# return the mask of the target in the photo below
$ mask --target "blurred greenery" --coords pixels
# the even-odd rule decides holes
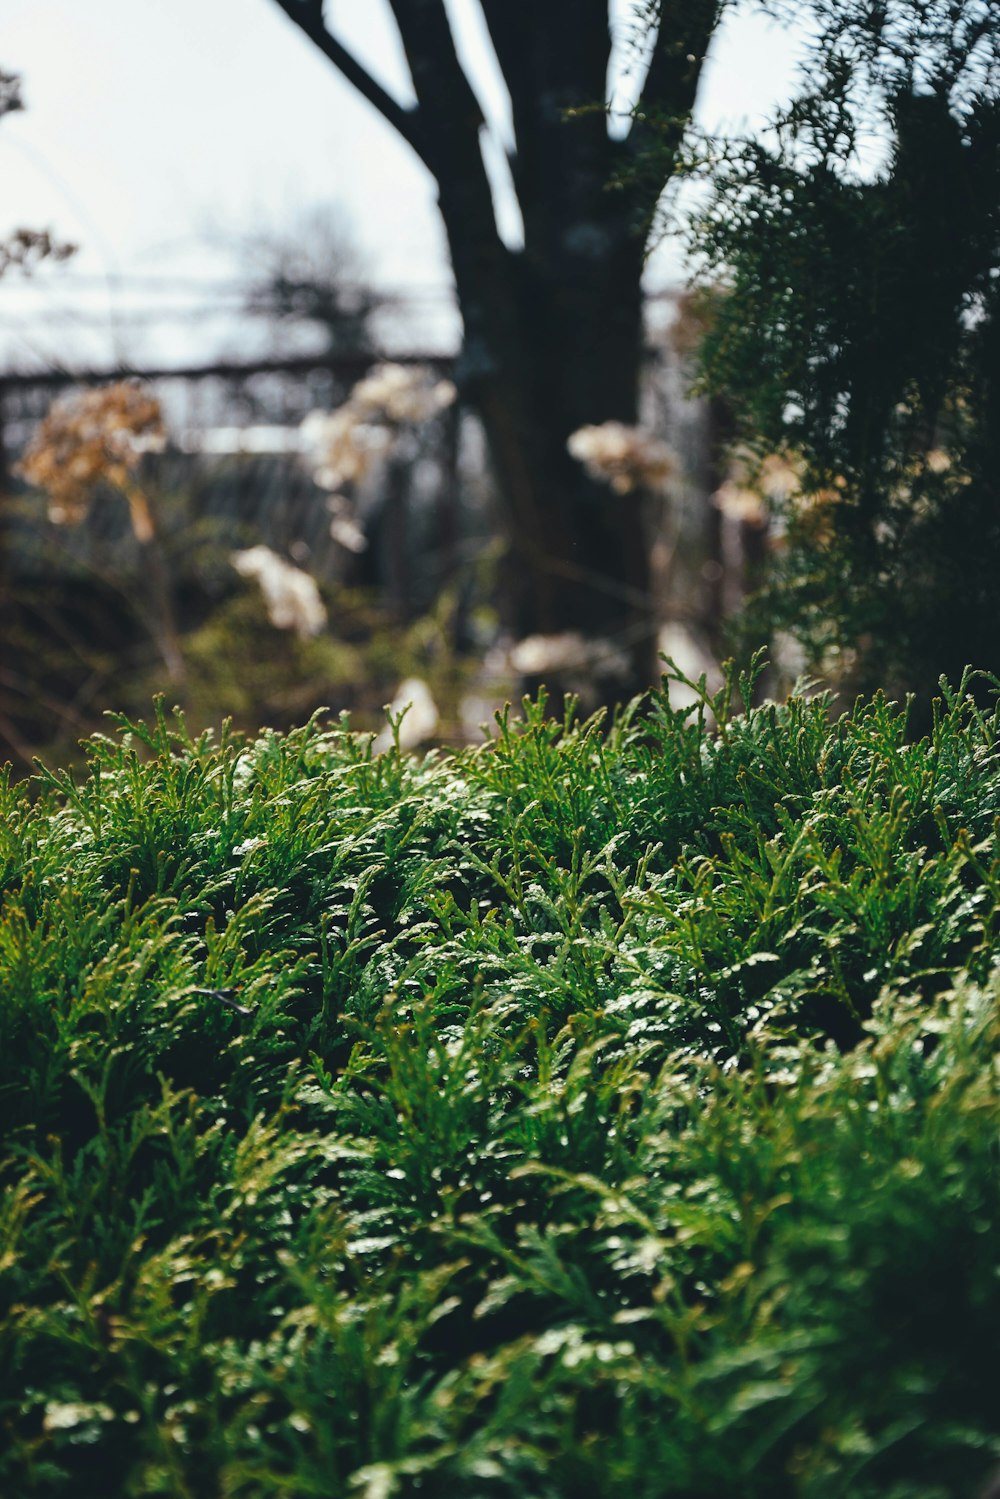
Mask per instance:
[[[0,752],[13,756],[18,775],[29,774],[35,755],[63,764],[83,764],[82,740],[103,727],[107,711],[140,714],[156,693],[165,691],[196,732],[230,718],[247,733],[264,724],[280,729],[300,723],[322,706],[349,712],[358,728],[378,727],[403,678],[416,676],[427,681],[442,715],[442,736],[463,735],[458,720],[462,694],[474,685],[480,664],[475,655],[459,650],[457,612],[464,606],[457,589],[445,588],[430,610],[402,624],[371,588],[319,583],[330,624],[321,634],[305,638],[270,623],[256,583],[239,579],[217,544],[194,537],[172,564],[174,606],[179,617],[183,677],[168,687],[142,584],[123,569],[59,566],[47,576],[21,579],[9,588],[2,630]]]
[[[717,1495],[937,1499],[974,1493],[1000,1459],[994,1356],[1000,1330],[998,1100],[999,708],[978,706],[982,681],[942,691],[923,739],[908,733],[907,711],[878,696],[832,722],[823,698],[749,709],[757,667],[681,712],[660,691],[608,723],[548,717],[544,699],[500,716],[496,739],[475,750],[413,758],[318,718],[291,733],[196,735],[164,711],[89,740],[85,774],[51,769],[0,791],[0,1492],[21,1495]]]
[[[815,23],[801,93],[758,140],[710,149],[702,166],[713,187],[690,232],[705,278],[702,379],[732,410],[738,438],[758,454],[790,453],[800,465],[802,488],[791,504],[772,506],[784,526],[783,547],[746,626],[754,642],[776,627],[791,631],[805,644],[811,665],[839,670],[856,690],[917,691],[928,702],[941,673],[956,679],[968,662],[1000,667],[995,581],[1000,561],[1000,11],[994,0],[889,0],[882,4],[814,0]]]

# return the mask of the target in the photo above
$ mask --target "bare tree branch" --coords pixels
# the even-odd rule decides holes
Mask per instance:
[[[497,232],[492,193],[481,152],[480,133],[485,121],[477,98],[459,60],[443,0],[389,0],[414,84],[421,123],[422,157],[438,181],[439,204],[449,237],[456,278],[462,279],[457,255],[459,244],[471,245],[477,237],[481,249],[491,254],[496,247],[502,248]]]
[[[20,89],[21,81],[18,75],[0,70],[0,115],[23,109],[23,103]]]
[[[438,137],[449,131],[458,131],[467,141],[472,135],[478,144],[478,132],[484,121],[479,103],[459,61],[443,0],[389,0],[403,44],[421,112],[434,118],[427,120],[428,131]],[[445,129],[435,129],[433,124],[446,125]]]
[[[429,166],[423,145],[419,109],[404,107],[384,89],[358,60],[327,28],[324,22],[322,0],[275,0],[280,7],[367,101],[373,105],[411,147],[425,164]]]
[[[727,0],[661,0],[656,38],[645,81],[633,117],[633,124],[624,144],[629,158],[640,168],[632,180],[631,192],[644,216],[652,216],[661,193],[670,179],[695,100],[708,47]]]
[[[647,119],[677,120],[679,133],[684,128],[693,107],[705,54],[724,7],[724,0],[663,0],[654,48],[636,112],[636,125],[641,127]],[[645,143],[645,132],[641,129],[630,132],[630,140],[638,136],[634,147]]]

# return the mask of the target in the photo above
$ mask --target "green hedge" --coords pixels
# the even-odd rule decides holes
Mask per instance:
[[[978,709],[966,683],[940,700],[929,737],[908,741],[905,712],[877,697],[833,724],[821,699],[732,711],[752,681],[729,682],[715,698],[678,713],[661,692],[607,726],[549,719],[540,700],[478,751],[414,759],[317,720],[292,734],[190,739],[179,716],[89,741],[86,779],[43,770],[33,787],[5,783],[0,798],[0,1493],[12,1496],[628,1496],[972,1497],[1000,1460],[1000,1100],[998,984],[1000,715]]]

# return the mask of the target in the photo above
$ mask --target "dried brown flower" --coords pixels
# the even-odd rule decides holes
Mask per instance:
[[[332,413],[312,412],[302,424],[302,436],[315,458],[314,477],[319,486],[332,490],[364,481],[377,460],[391,450],[398,426],[425,423],[454,402],[457,392],[451,381],[437,381],[427,367],[383,363],[355,385],[347,402]]]
[[[643,428],[629,425],[616,421],[608,421],[601,424],[585,426],[572,433],[566,444],[571,456],[581,462],[592,477],[609,484],[616,493],[625,494],[640,489],[664,491],[676,470],[676,459],[668,445]]]
[[[128,500],[134,533],[140,542],[149,542],[154,534],[149,502],[133,478],[143,451],[163,445],[164,431],[160,402],[131,382],[119,382],[112,385],[67,396],[55,401],[30,442],[17,471],[31,484],[46,492],[49,498],[49,518],[56,524],[78,524],[85,516],[99,487],[106,484],[121,491]]]

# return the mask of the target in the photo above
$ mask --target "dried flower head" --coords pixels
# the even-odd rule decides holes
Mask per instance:
[[[798,455],[790,452],[774,452],[761,458],[747,449],[737,449],[731,456],[728,476],[712,496],[712,502],[726,517],[757,526],[764,526],[767,522],[772,506],[779,510],[802,495],[803,465]]]
[[[302,639],[319,634],[326,625],[327,615],[314,579],[309,574],[287,562],[265,545],[257,546],[231,554],[232,565],[243,576],[255,579],[260,587],[270,622],[277,628],[294,630]]]
[[[435,381],[432,372],[422,366],[405,366],[394,363],[383,363],[355,385],[349,402],[369,415],[394,423],[421,423],[427,421],[454,402],[457,393],[454,384],[448,380]]]
[[[790,452],[774,452],[765,456],[759,465],[757,477],[759,487],[767,498],[779,503],[787,501],[802,491],[804,466],[800,455]]]
[[[0,276],[14,268],[29,277],[43,261],[62,262],[75,254],[77,247],[70,243],[57,241],[49,231],[18,228],[4,240],[0,241]]]
[[[377,460],[386,452],[389,442],[389,434],[385,429],[362,420],[360,412],[349,403],[333,413],[312,412],[302,424],[302,435],[308,446],[313,449],[316,460],[314,478],[319,487],[334,490],[345,484],[356,484],[364,480]]]
[[[133,478],[143,452],[163,445],[164,429],[160,402],[130,381],[64,396],[54,403],[34,435],[19,466],[19,472],[30,483],[49,495],[49,518],[56,524],[76,524],[84,518],[100,485],[115,487],[128,498],[133,528],[140,541],[150,541],[153,527],[148,502]]]
[[[302,440],[315,456],[314,479],[319,486],[333,490],[365,480],[377,460],[390,451],[398,425],[425,423],[456,400],[456,387],[449,381],[436,381],[428,368],[387,363],[379,366],[355,385],[347,402],[333,413],[312,412],[301,425]]]
[[[539,634],[524,637],[511,648],[509,662],[514,671],[524,676],[540,676],[547,672],[577,672],[586,673],[598,669],[602,675],[612,677],[626,677],[630,664],[627,654],[609,640],[597,637],[588,638],[573,630],[549,635]]]
[[[766,501],[759,492],[746,486],[740,485],[731,479],[726,479],[712,495],[712,502],[727,518],[751,525],[762,526],[766,523],[768,516]]]
[[[403,681],[388,708],[388,712],[393,719],[406,712],[397,730],[400,748],[410,749],[424,742],[434,734],[439,722],[439,712],[428,685],[422,678],[410,677]],[[373,741],[373,748],[376,753],[385,751],[393,745],[393,729],[388,725]]]
[[[355,514],[353,506],[348,498],[340,493],[329,496],[325,504],[331,515],[330,536],[341,546],[352,553],[359,554],[368,549],[368,540]]]
[[[567,448],[571,456],[581,462],[592,477],[609,484],[616,493],[625,494],[638,489],[664,491],[676,471],[676,459],[668,445],[641,427],[627,425],[617,421],[609,421],[601,424],[585,426],[572,433],[567,442]]]

